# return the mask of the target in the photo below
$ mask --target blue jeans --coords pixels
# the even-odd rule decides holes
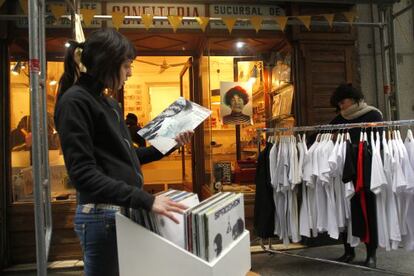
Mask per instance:
[[[82,213],[82,207],[78,205],[74,221],[75,227],[75,231],[80,240],[81,245],[84,257],[84,272],[86,276],[115,276],[119,275],[116,234],[115,223],[115,215],[116,211],[112,210],[91,209],[89,213]]]

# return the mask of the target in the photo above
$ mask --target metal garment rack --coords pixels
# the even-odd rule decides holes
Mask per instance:
[[[257,140],[259,152],[261,147],[261,141],[260,137],[262,133],[270,134],[288,132],[295,132],[318,131],[326,131],[347,129],[358,128],[371,128],[388,127],[409,126],[414,125],[414,119],[407,120],[386,121],[378,122],[355,123],[343,124],[326,124],[322,125],[306,126],[278,128],[256,128],[257,134]]]
[[[260,137],[263,132],[273,134],[277,133],[290,132],[322,131],[339,130],[357,128],[368,128],[391,127],[410,126],[414,125],[414,119],[410,120],[387,121],[379,122],[357,123],[344,124],[307,126],[284,128],[257,128],[258,148],[260,153]],[[268,248],[264,243],[262,238],[260,241],[260,245],[264,252],[298,258],[314,261],[337,265],[345,266],[350,268],[354,268],[366,270],[375,272],[384,273],[395,275],[407,276],[412,274],[392,271],[376,268],[372,268],[356,264],[352,264],[340,262],[333,260],[326,259],[301,255],[284,251],[278,250],[272,248],[272,241],[270,238],[268,242]]]
[[[407,120],[388,121],[376,122],[357,123],[341,124],[329,124],[310,126],[289,127],[285,128],[258,128],[257,130],[259,133],[264,132],[268,133],[281,132],[288,132],[286,131],[297,132],[315,131],[332,130],[348,129],[355,128],[373,128],[382,127],[403,126],[407,126],[414,125],[414,119]]]

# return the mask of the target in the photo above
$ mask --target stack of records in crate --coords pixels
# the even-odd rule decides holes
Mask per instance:
[[[183,214],[173,213],[180,222],[178,225],[171,220],[164,216],[141,210],[135,210],[131,211],[131,219],[171,241],[201,258],[209,262],[214,261],[227,248],[232,245],[245,230],[245,223],[243,194],[228,192],[221,192],[216,194],[200,203],[196,194],[183,191],[170,190],[161,194],[169,197],[173,200],[181,203],[189,207]]]
[[[185,234],[186,238],[185,243],[186,249],[201,258],[209,262],[213,261],[243,233],[245,228],[244,205],[243,194],[239,193],[220,192],[202,202],[198,205],[184,212]]]
[[[185,244],[184,240],[184,228],[183,215],[178,213],[174,213],[174,215],[179,222],[179,224],[177,224],[173,221],[167,217],[153,213],[154,212],[148,212],[142,209],[131,209],[130,214],[131,219],[150,230],[160,235],[174,243],[179,246],[183,248]],[[181,203],[190,208],[199,204],[199,200],[197,195],[191,192],[174,190],[168,190],[168,191],[157,194],[157,196],[162,195],[166,196],[175,201]]]

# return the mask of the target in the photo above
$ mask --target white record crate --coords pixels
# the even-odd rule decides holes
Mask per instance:
[[[208,262],[185,250],[166,239],[156,234],[137,224],[121,214],[116,214],[116,221],[119,267],[121,276],[135,276],[139,275],[154,276],[169,275],[192,276],[223,276],[227,275],[236,276],[245,276],[251,267],[250,244],[249,232],[245,231],[230,247],[226,248],[216,260]]]

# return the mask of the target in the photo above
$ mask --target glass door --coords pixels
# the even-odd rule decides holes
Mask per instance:
[[[193,181],[194,179],[193,174],[194,154],[193,156],[194,148],[194,141],[192,143],[184,146],[180,149],[182,161],[182,178],[185,189],[189,191],[193,191]],[[189,58],[183,69],[180,74],[180,95],[188,100],[193,101],[193,94],[194,90],[193,83],[193,75],[192,58]]]

